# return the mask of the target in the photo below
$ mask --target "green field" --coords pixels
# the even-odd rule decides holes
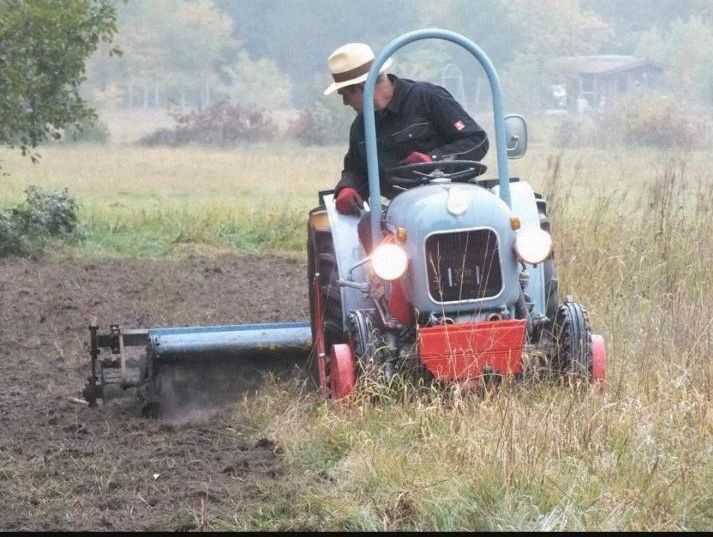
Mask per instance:
[[[232,408],[237,422],[266,431],[282,447],[288,470],[281,486],[268,489],[246,519],[235,520],[229,510],[209,523],[213,529],[262,529],[431,530],[487,529],[562,530],[703,530],[713,528],[713,269],[713,159],[709,151],[689,152],[621,148],[611,151],[558,149],[534,143],[525,159],[512,162],[511,173],[528,180],[550,200],[561,294],[571,293],[588,308],[594,329],[604,335],[608,349],[608,385],[603,392],[548,383],[507,386],[483,398],[457,392],[416,394],[407,387],[375,403],[362,391],[342,404],[325,404],[297,384],[275,384]],[[269,146],[230,150],[184,149],[147,149],[130,145],[47,147],[38,166],[10,151],[0,153],[4,176],[0,206],[19,202],[27,185],[66,187],[80,200],[83,241],[58,251],[54,255],[152,257],[231,251],[269,253],[304,258],[306,212],[316,203],[316,191],[334,186],[341,166],[342,147],[316,149],[293,146]],[[494,153],[485,161],[494,175]]]
[[[80,202],[80,219],[85,240],[79,250],[91,255],[158,257],[179,254],[186,250],[224,250],[261,251],[278,250],[293,254],[303,248],[302,232],[305,226],[306,210],[317,203],[317,189],[331,188],[340,157],[332,150],[305,151],[295,148],[252,148],[248,150],[225,151],[198,149],[147,149],[130,145],[88,146],[43,148],[41,163],[36,165],[16,154],[2,154],[3,167],[10,176],[5,178],[1,204],[8,205],[19,202],[27,185],[31,184],[55,188],[66,187]]]
[[[23,191],[29,184],[49,188],[66,188],[79,200],[81,227],[85,241],[72,253],[103,256],[158,257],[193,251],[238,250],[248,252],[277,252],[287,255],[304,255],[304,229],[307,211],[316,204],[318,190],[332,188],[338,179],[344,147],[311,148],[276,144],[229,150],[196,148],[168,149],[150,149],[130,144],[51,146],[41,149],[41,163],[34,165],[16,152],[0,151],[0,164],[8,175],[3,178],[0,206],[10,206],[24,199]],[[667,155],[653,149],[587,150],[561,150],[534,144],[525,160],[511,162],[511,174],[529,180],[535,187],[550,194],[552,202],[578,214],[600,201],[617,211],[611,200],[620,200],[621,211],[628,213],[642,202],[642,197],[664,171],[676,152]],[[709,159],[704,151],[686,155],[686,179],[689,187],[705,183]],[[486,157],[490,176],[496,176],[495,155],[493,151]]]

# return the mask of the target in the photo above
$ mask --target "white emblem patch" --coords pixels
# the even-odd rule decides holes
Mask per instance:
[[[453,216],[458,216],[466,211],[471,202],[471,198],[470,193],[467,189],[451,186],[449,190],[447,201],[447,209]]]

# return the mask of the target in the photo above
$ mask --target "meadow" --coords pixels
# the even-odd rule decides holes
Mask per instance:
[[[287,471],[281,481],[264,489],[260,501],[241,509],[241,517],[227,504],[204,525],[209,529],[432,530],[705,530],[713,527],[713,310],[713,181],[711,152],[633,148],[560,150],[543,143],[533,143],[524,159],[511,162],[511,173],[529,181],[549,199],[561,298],[570,293],[587,306],[595,331],[605,336],[608,353],[608,379],[604,390],[546,382],[506,385],[483,396],[457,391],[383,390],[376,402],[366,386],[341,404],[321,401],[299,381],[268,383],[256,397],[246,397],[228,410],[235,423],[267,434],[278,446]],[[278,253],[304,262],[306,212],[317,203],[317,190],[333,187],[340,169],[343,147],[309,148],[285,144],[223,150],[198,148],[149,149],[129,144],[57,146],[44,147],[38,166],[12,152],[0,152],[0,164],[9,175],[1,179],[0,207],[21,201],[26,186],[65,187],[79,199],[82,242],[54,250],[53,257],[167,257],[238,252],[257,255]],[[484,161],[495,174],[494,152]]]

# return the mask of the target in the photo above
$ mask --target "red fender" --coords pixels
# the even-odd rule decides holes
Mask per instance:
[[[412,308],[406,297],[400,282],[399,280],[391,281],[391,290],[389,298],[389,312],[399,323],[407,326],[411,324]]]
[[[592,336],[592,382],[599,384],[603,384],[606,379],[606,347],[604,338],[600,335],[594,333]]]
[[[330,353],[331,360],[330,367],[330,379],[332,399],[340,399],[352,393],[356,382],[355,367],[355,362],[350,344],[336,344],[332,346]]]

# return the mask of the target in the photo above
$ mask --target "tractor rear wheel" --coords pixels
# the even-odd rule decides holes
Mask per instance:
[[[346,341],[342,324],[341,290],[338,284],[338,270],[331,231],[311,224],[315,215],[326,210],[318,208],[311,211],[308,226],[307,252],[308,256],[308,282],[313,348],[309,360],[310,373],[314,384],[322,391],[323,395],[328,396],[330,351],[333,345]]]
[[[563,375],[571,375],[588,380],[592,379],[593,371],[593,352],[591,328],[586,309],[580,304],[573,302],[569,296],[564,304],[558,309],[555,327],[555,335],[557,346],[557,359],[556,364]]]

